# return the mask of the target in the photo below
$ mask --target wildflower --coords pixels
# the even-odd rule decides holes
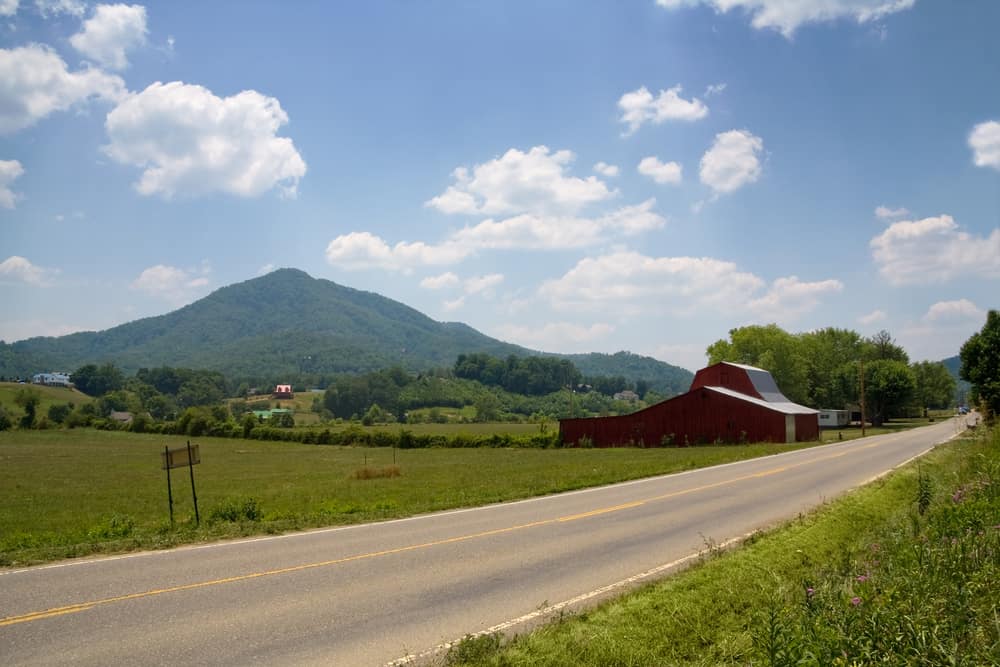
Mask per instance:
[[[815,591],[813,587],[808,587],[806,590],[807,597],[812,598],[815,593]]]
[[[863,582],[867,581],[868,577],[867,575],[860,575],[856,577],[856,581],[859,582],[863,583]]]
[[[858,606],[862,601],[860,597],[854,596],[851,600],[852,607],[853,606]]]

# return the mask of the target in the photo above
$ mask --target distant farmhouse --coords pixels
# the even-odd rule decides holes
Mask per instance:
[[[770,373],[760,368],[727,362],[721,362],[698,371],[688,392],[628,415],[560,420],[560,434],[562,442],[569,446],[588,444],[596,447],[637,446],[649,447],[720,442],[763,442],[790,443],[816,440],[819,436],[818,411],[794,403],[782,394]]]
[[[290,399],[294,398],[291,384],[278,384],[272,394],[272,398],[277,399]]]
[[[52,372],[50,373],[40,373],[32,376],[32,383],[42,385],[67,387],[71,386],[69,374],[58,372]]]

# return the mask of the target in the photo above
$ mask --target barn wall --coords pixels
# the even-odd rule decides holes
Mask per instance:
[[[698,371],[692,381],[691,390],[707,386],[714,386],[727,388],[757,398],[763,398],[758,392],[745,370],[723,363],[718,363]]]
[[[805,442],[814,441],[819,439],[819,425],[818,414],[795,414],[796,422],[796,442]]]
[[[665,436],[671,436],[673,445],[709,443],[719,440],[732,443],[743,441],[758,442],[785,442],[785,414],[733,397],[703,389],[699,389],[663,402],[631,415],[612,417],[562,420],[560,424],[562,441],[571,446],[577,445],[585,436],[597,447],[626,446],[660,446]],[[796,428],[798,433],[799,424],[797,419]]]

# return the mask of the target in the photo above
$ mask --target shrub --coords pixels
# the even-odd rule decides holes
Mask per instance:
[[[230,498],[212,509],[209,514],[209,520],[213,522],[228,522],[232,523],[244,521],[257,522],[262,519],[263,514],[258,500],[252,497],[244,498]]]

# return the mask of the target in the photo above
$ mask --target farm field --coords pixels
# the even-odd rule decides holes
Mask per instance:
[[[95,400],[76,389],[29,384],[23,384],[11,382],[0,382],[0,403],[10,412],[20,415],[20,409],[14,402],[18,391],[28,389],[35,391],[40,396],[40,402],[38,408],[38,415],[45,415],[51,405],[61,403],[72,403],[78,405],[91,402]]]
[[[80,555],[165,547],[188,542],[395,518],[440,510],[499,502],[679,471],[802,448],[809,444],[700,447],[677,449],[394,449],[305,445],[291,443],[202,438],[191,439],[200,446],[202,463],[194,469],[202,523],[196,528],[187,470],[173,470],[176,525],[172,530],[168,519],[166,479],[159,462],[164,446],[183,447],[186,437],[75,429],[0,432],[0,565],[24,564]]]

